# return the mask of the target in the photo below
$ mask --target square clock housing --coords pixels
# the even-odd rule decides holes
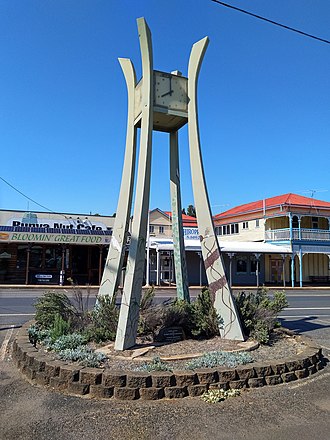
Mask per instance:
[[[153,129],[159,131],[171,132],[177,130],[187,123],[188,119],[188,96],[187,92],[188,84],[188,79],[181,76],[180,72],[174,72],[170,73],[158,71],[153,71],[153,104],[154,116]],[[141,118],[142,106],[142,78],[136,86],[135,103],[135,122],[138,127]]]

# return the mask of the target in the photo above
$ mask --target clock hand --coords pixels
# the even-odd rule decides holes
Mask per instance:
[[[164,93],[166,94],[161,95],[161,97],[165,97],[165,96],[169,95],[171,96],[173,92],[172,87],[172,78],[173,77],[169,76],[169,90],[170,88],[169,92]]]
[[[171,91],[164,93],[166,94],[161,95],[161,97],[164,97],[168,95],[172,95],[173,91],[174,90],[169,90]]]

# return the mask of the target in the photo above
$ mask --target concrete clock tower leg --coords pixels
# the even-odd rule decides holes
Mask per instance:
[[[174,252],[174,261],[176,281],[177,299],[190,301],[188,283],[187,269],[184,244],[182,220],[181,194],[180,183],[179,165],[178,142],[178,132],[176,131],[170,133],[170,187],[171,197],[172,219],[172,228]]]
[[[108,295],[112,297],[115,295],[119,285],[129,224],[131,211],[135,169],[136,147],[136,133],[137,129],[134,125],[134,118],[136,75],[132,62],[128,59],[119,59],[126,81],[128,96],[128,111],[126,143],[124,162],[121,185],[114,226],[107,258],[99,290],[99,295]]]
[[[139,308],[141,296],[145,262],[145,253],[149,204],[151,164],[152,139],[153,119],[153,62],[151,38],[150,31],[144,19],[138,19],[138,28],[140,43],[142,63],[143,80],[142,87],[142,114],[140,140],[140,146],[136,190],[131,239],[121,305],[115,345],[115,350],[124,350],[134,345],[136,338],[139,314]]]
[[[220,329],[220,333],[223,338],[237,340],[244,340],[240,322],[227,280],[225,275],[223,263],[216,235],[215,235],[211,212],[206,186],[201,154],[198,122],[197,99],[197,83],[202,60],[204,56],[208,43],[207,37],[194,44],[191,52],[188,70],[188,130],[190,150],[190,158],[193,190],[194,196],[197,220],[199,231],[202,251],[210,292],[214,300],[214,305],[218,314],[223,318],[223,324]]]

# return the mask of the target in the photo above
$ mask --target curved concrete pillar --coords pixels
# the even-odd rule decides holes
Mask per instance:
[[[125,77],[128,95],[128,112],[127,125],[126,144],[122,178],[115,220],[110,245],[98,294],[101,295],[108,295],[112,297],[115,295],[119,285],[129,224],[131,211],[135,171],[136,149],[136,129],[134,125],[135,92],[136,78],[134,67],[131,60],[120,58],[119,61]]]
[[[144,19],[137,19],[141,53],[143,78],[142,83],[142,113],[141,122],[140,145],[136,190],[131,238],[125,281],[124,285],[115,345],[115,350],[123,350],[133,346],[135,343],[136,338],[139,314],[139,309],[142,289],[145,261],[145,253],[148,218],[150,187],[152,141],[153,117],[153,62],[151,36],[150,31]]]
[[[214,229],[211,211],[206,186],[201,153],[198,122],[197,99],[197,85],[200,68],[209,41],[206,37],[193,45],[189,61],[188,76],[188,128],[190,151],[190,157],[192,181],[197,220],[199,231],[202,251],[210,292],[213,298],[216,310],[223,320],[223,324],[220,328],[220,333],[223,338],[238,340],[244,340],[240,322],[227,280],[225,275],[223,263]]]

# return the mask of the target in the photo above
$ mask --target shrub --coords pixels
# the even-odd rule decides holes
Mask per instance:
[[[48,345],[48,348],[56,352],[59,352],[63,350],[70,349],[75,349],[80,346],[81,346],[87,342],[85,337],[81,334],[77,333],[72,333],[70,334],[61,336],[52,342]]]
[[[238,365],[243,365],[252,362],[253,360],[252,356],[246,352],[229,352],[216,351],[212,352],[209,352],[198,358],[188,362],[185,367],[188,369],[193,370],[199,368],[213,368],[217,366],[225,366],[231,368],[235,367]]]
[[[203,289],[201,293],[198,296],[196,300],[192,305],[192,332],[193,336],[200,338],[205,338],[207,339],[217,335],[219,335],[219,328],[223,321],[221,317],[217,313],[215,308],[214,308],[210,293],[207,289]]]
[[[236,305],[240,316],[244,331],[246,335],[255,339],[262,344],[267,344],[269,341],[270,335],[272,331],[277,324],[277,316],[288,304],[285,293],[284,291],[275,291],[272,299],[268,294],[268,289],[262,288],[255,293],[250,293],[240,292],[235,299]]]
[[[106,295],[104,296],[99,296],[93,311],[91,313],[91,323],[90,327],[86,329],[84,333],[90,340],[94,340],[97,342],[108,340],[114,340],[116,335],[119,313],[116,307],[116,297],[111,298],[110,296]]]
[[[53,324],[49,332],[49,334],[50,338],[54,341],[60,337],[67,334],[70,330],[71,326],[71,320],[66,321],[58,314],[56,314],[54,320]]]
[[[106,360],[104,353],[98,352],[94,352],[91,348],[84,346],[79,346],[73,349],[69,348],[65,349],[58,352],[58,357],[61,359],[66,361],[77,362],[87,367],[99,367],[102,362]]]
[[[172,371],[167,364],[160,359],[158,356],[153,358],[151,362],[147,363],[143,363],[143,364],[135,368],[135,371],[147,372],[156,371]]]
[[[51,291],[50,292],[46,292],[43,296],[39,298],[35,304],[36,313],[35,318],[39,326],[45,328],[49,329],[53,327],[56,320],[58,316],[63,320],[69,322],[69,321],[73,322],[75,318],[77,313],[70,301],[68,297],[63,293]]]
[[[190,338],[210,338],[219,334],[219,325],[221,325],[221,319],[217,314],[212,302],[209,291],[205,288],[198,296],[193,304],[183,300],[176,300],[145,309],[141,314],[139,325],[139,334],[146,334],[151,333],[156,340],[161,329],[176,326],[182,327],[185,335]]]
[[[28,329],[28,335],[30,343],[35,347],[38,342],[40,343],[41,342],[50,337],[50,335],[49,330],[43,329],[41,329],[38,325],[34,324],[32,324]]]
[[[143,293],[140,303],[140,313],[142,313],[151,307],[152,305],[153,300],[155,296],[155,291],[154,287],[152,287],[148,289]]]

